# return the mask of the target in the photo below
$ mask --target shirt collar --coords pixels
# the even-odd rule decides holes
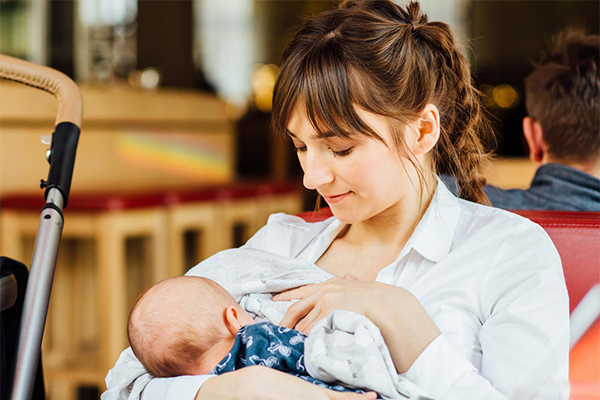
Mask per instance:
[[[412,249],[433,262],[437,262],[444,258],[450,251],[461,210],[459,201],[448,189],[439,178],[436,190],[429,206],[398,258],[402,258]],[[346,225],[332,216],[331,221],[322,232],[301,251],[299,256],[314,262],[323,254],[337,235]]]
[[[412,248],[424,257],[434,262],[438,262],[444,258],[450,251],[461,212],[461,207],[459,201],[448,189],[442,181],[438,177],[438,184],[432,200],[428,208],[402,252],[400,257],[404,257]]]

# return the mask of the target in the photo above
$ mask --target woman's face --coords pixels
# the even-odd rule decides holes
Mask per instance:
[[[392,134],[386,118],[363,110],[358,110],[359,116],[374,129],[386,143],[358,134],[351,138],[342,138],[333,136],[326,138],[318,138],[317,133],[311,124],[303,107],[296,106],[290,118],[287,129],[295,147],[304,173],[303,183],[306,188],[315,190],[322,195],[336,217],[346,223],[365,221],[377,216],[389,217],[391,214],[404,213],[419,202],[419,178],[412,163],[400,156],[392,138]],[[412,134],[410,129],[406,129],[406,134]]]

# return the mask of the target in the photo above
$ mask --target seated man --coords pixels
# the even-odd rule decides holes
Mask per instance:
[[[600,211],[600,86],[599,61],[600,36],[566,32],[556,38],[550,50],[544,54],[532,73],[526,79],[525,95],[528,115],[523,121],[523,132],[529,147],[530,158],[539,166],[529,189],[525,190],[516,189],[502,190],[489,185],[483,189],[494,207],[509,209]]]

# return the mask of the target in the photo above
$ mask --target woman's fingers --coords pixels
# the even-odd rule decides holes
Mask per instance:
[[[289,328],[295,328],[299,321],[312,311],[313,308],[315,307],[316,301],[313,297],[308,297],[293,304],[289,307],[286,313],[283,318],[280,322],[279,325]]]
[[[302,299],[309,296],[313,294],[317,291],[321,284],[311,284],[284,291],[272,297],[274,301],[287,301],[295,299]]]
[[[300,321],[296,329],[307,335],[308,335],[313,328],[321,319],[326,317],[326,315],[321,315],[321,313],[315,313],[315,314],[314,318],[309,312],[309,315]]]
[[[300,331],[307,335],[308,335],[313,326],[323,318],[326,317],[321,306],[317,302],[310,311],[300,320],[299,320],[294,328]]]

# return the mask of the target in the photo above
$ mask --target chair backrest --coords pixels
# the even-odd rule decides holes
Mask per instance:
[[[570,299],[570,311],[572,311],[594,284],[600,282],[600,212],[533,211],[518,210],[514,212],[525,217],[542,226],[549,235],[560,254]],[[305,212],[298,215],[310,223],[319,221],[332,216],[330,208],[324,208],[316,212]]]
[[[541,225],[550,236],[561,257],[565,278],[570,299],[570,312],[574,309],[585,295],[595,284],[600,282],[600,212],[534,211],[514,211],[517,213]]]

